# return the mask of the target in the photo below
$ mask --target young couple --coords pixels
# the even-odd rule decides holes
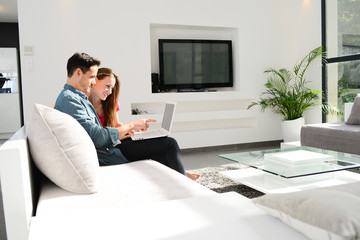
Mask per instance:
[[[199,175],[186,172],[182,162],[180,150],[176,140],[170,137],[158,138],[139,141],[131,141],[130,136],[137,131],[146,131],[149,126],[148,122],[153,122],[156,120],[148,119],[142,119],[132,122],[124,124],[118,121],[117,112],[119,109],[118,100],[120,85],[118,77],[108,68],[99,68],[101,62],[85,53],[76,53],[68,59],[67,68],[67,80],[64,88],[57,98],[54,108],[72,116],[82,125],[89,135],[95,145],[97,152],[100,166],[112,165],[147,159],[153,159],[195,180]],[[117,140],[122,140],[120,144],[117,144]]]

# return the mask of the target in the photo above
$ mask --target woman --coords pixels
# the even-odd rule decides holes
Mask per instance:
[[[179,148],[176,141],[170,137],[159,138],[141,141],[131,141],[131,139],[122,140],[116,147],[119,148],[126,158],[130,161],[134,161],[146,159],[154,159],[163,164],[186,175],[193,180],[199,179],[199,174],[185,172],[182,162]],[[119,97],[120,83],[118,76],[109,68],[99,68],[96,79],[96,84],[92,87],[88,96],[89,100],[93,105],[98,115],[103,127],[118,127],[122,125],[122,123],[118,121],[117,111],[119,111],[118,97]],[[165,149],[172,149],[172,151],[168,151]]]
[[[113,73],[110,68],[99,68],[96,79],[96,85],[92,87],[92,88],[88,96],[89,100],[94,106],[95,110],[98,115],[103,127],[112,127],[116,128],[122,124],[118,120],[117,110],[119,112],[119,106],[118,101],[120,86],[120,82],[117,75]]]

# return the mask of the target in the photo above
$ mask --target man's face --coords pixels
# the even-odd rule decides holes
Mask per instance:
[[[80,70],[79,75],[80,79],[79,80],[79,89],[76,89],[83,92],[87,94],[88,93],[89,93],[92,86],[96,84],[95,78],[97,74],[98,68],[98,66],[93,66],[85,73],[81,73],[83,72],[79,69],[77,70]]]

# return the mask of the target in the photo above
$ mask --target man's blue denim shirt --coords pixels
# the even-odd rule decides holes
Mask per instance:
[[[93,106],[89,101],[86,95],[67,84],[65,84],[64,88],[56,100],[55,109],[68,114],[77,120],[82,125],[89,135],[93,142],[96,148],[100,166],[125,163],[129,162],[124,156],[119,149],[113,146],[117,143],[118,133],[118,129],[107,127],[103,128]]]

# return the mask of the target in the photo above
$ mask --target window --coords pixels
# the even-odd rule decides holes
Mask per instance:
[[[323,25],[322,29],[323,35],[323,45],[327,53],[327,63],[323,70],[323,89],[325,89],[327,101],[337,106],[343,112],[345,102],[352,102],[359,91],[360,93],[360,0],[322,0],[322,13]],[[343,117],[329,116],[326,121],[331,122],[343,120]]]

